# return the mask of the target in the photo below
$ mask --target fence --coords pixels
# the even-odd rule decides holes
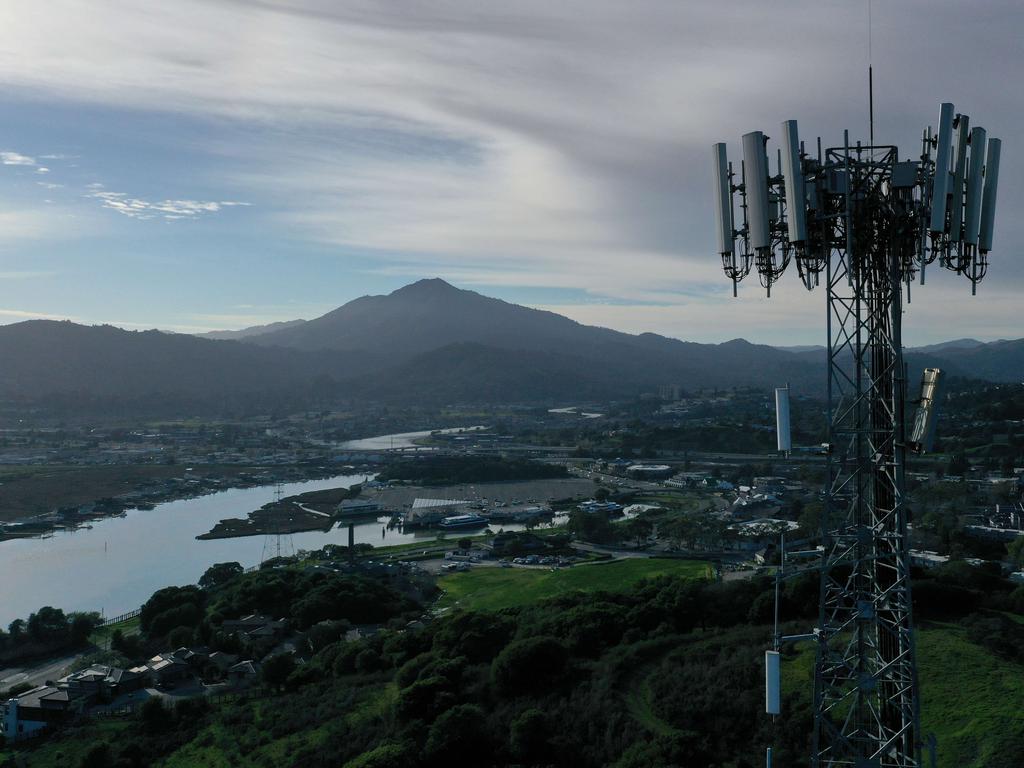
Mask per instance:
[[[109,619],[104,620],[100,625],[101,627],[105,627],[124,622],[141,615],[141,608],[139,608],[134,610]]]

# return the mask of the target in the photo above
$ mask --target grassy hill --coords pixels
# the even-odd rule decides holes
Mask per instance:
[[[458,765],[560,765],[627,768],[678,765],[749,768],[762,764],[764,746],[774,745],[779,765],[807,765],[813,649],[807,644],[788,655],[783,667],[783,716],[772,722],[763,712],[763,655],[771,630],[758,615],[773,589],[768,579],[715,583],[704,580],[701,562],[637,559],[550,572],[521,569],[478,569],[441,578],[448,606],[458,605],[419,631],[386,630],[359,642],[337,641],[323,647],[293,672],[283,689],[251,699],[182,704],[178,709],[84,725],[16,755],[25,768],[237,766],[369,767],[399,765],[411,768]],[[940,767],[1007,768],[1018,765],[1024,741],[1024,659],[1015,644],[1022,617],[983,609],[975,599],[958,621],[924,620],[918,635],[924,733],[936,734]],[[214,612],[224,612],[231,601],[258,599],[255,587],[284,586],[291,572],[296,585],[310,577],[297,569],[242,576],[208,601]],[[809,618],[816,582],[786,584],[787,600]],[[958,588],[941,593],[943,610],[950,609]],[[0,750],[0,766],[15,754]]]
[[[609,562],[584,565],[564,570],[482,568],[443,576],[437,583],[444,593],[436,605],[441,608],[458,607],[467,610],[481,610],[490,611],[527,605],[545,599],[578,591],[593,592],[599,591],[618,592],[628,591],[643,579],[665,575],[692,578],[708,578],[710,566],[706,562],[689,560],[635,558]]]

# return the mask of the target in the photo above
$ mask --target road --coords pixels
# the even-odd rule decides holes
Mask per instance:
[[[15,685],[26,683],[33,687],[44,684],[48,680],[55,680],[69,673],[71,666],[82,656],[81,652],[57,659],[49,660],[38,665],[12,668],[7,668],[0,670],[0,690],[5,690]]]

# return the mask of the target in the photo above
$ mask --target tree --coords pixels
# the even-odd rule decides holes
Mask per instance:
[[[653,524],[650,520],[639,517],[634,517],[626,522],[625,526],[630,537],[634,539],[638,548],[649,538],[654,528]]]
[[[482,756],[490,753],[490,741],[486,729],[486,716],[481,708],[472,704],[462,704],[453,707],[439,716],[430,728],[426,744],[426,754],[439,764],[455,764],[471,756]]]
[[[566,530],[582,540],[600,543],[607,543],[615,541],[619,538],[618,531],[610,522],[606,512],[589,513],[574,509],[566,523]]]
[[[492,677],[499,688],[511,692],[525,692],[549,685],[564,673],[569,659],[567,648],[556,637],[546,636],[539,636],[513,641],[497,656],[492,664]]]
[[[1007,550],[1011,560],[1018,568],[1024,568],[1024,536],[1019,536],[1015,539],[1006,545]]]
[[[452,686],[449,680],[439,674],[419,679],[409,686],[400,691],[396,708],[397,715],[404,721],[422,720],[429,721],[433,719],[440,713],[446,710],[455,702],[455,698],[451,690]]]
[[[458,540],[457,545],[460,550],[468,550],[472,548],[472,539],[467,537]]]
[[[261,671],[262,682],[267,686],[275,690],[279,690],[294,670],[295,664],[293,656],[289,653],[282,653],[266,659],[262,664]]]
[[[23,619],[16,619],[10,623],[8,630],[12,643],[19,643],[23,638],[25,633],[26,623]]]
[[[63,610],[49,606],[45,606],[29,616],[27,627],[29,636],[35,641],[42,642],[66,638],[69,627],[68,620]]]
[[[391,768],[395,766],[411,764],[414,762],[414,751],[407,745],[386,742],[360,755],[344,764],[343,768]]]
[[[217,589],[242,574],[244,570],[240,563],[236,562],[226,562],[215,564],[208,568],[198,582],[199,586],[207,590]]]
[[[156,591],[141,608],[140,623],[143,630],[151,637],[160,637],[178,626],[196,627],[204,617],[206,595],[198,586],[168,587]]]
[[[818,534],[821,524],[821,517],[824,510],[823,504],[818,501],[814,501],[802,506],[797,516],[800,529],[808,535]]]
[[[952,475],[962,476],[966,474],[970,468],[970,464],[964,453],[958,453],[951,458],[947,470],[947,474]]]
[[[165,728],[169,723],[170,718],[168,710],[165,707],[160,697],[156,696],[147,699],[142,705],[140,709],[140,717],[142,721],[144,730],[151,733],[159,732]]]
[[[172,630],[167,635],[167,644],[172,648],[188,647],[193,641],[193,629],[186,626],[179,626]]]
[[[545,746],[548,728],[546,717],[540,709],[531,708],[526,710],[513,720],[510,727],[510,745],[514,754],[518,759],[528,762],[534,762]]]
[[[94,614],[74,613],[70,625],[70,640],[71,644],[76,646],[84,644],[88,639],[95,627],[100,623],[98,615]]]
[[[604,487],[598,487],[594,493],[594,498],[596,501],[603,502],[607,500],[610,494],[609,490]]]

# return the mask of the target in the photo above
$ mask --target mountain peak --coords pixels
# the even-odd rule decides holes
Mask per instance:
[[[459,289],[442,279],[437,277],[422,279],[397,289],[389,295],[393,296],[442,296],[460,292]]]

